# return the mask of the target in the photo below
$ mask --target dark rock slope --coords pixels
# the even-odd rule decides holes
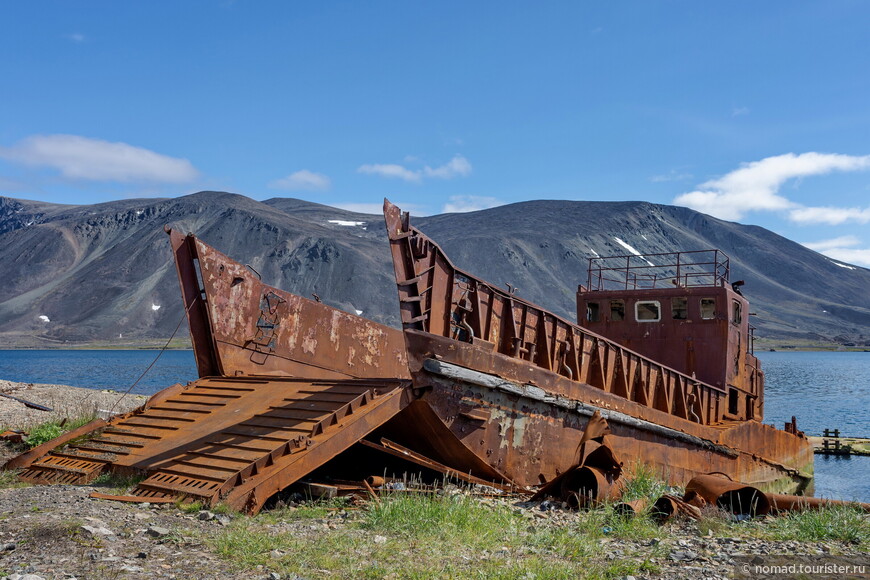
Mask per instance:
[[[258,271],[266,282],[308,297],[315,292],[328,304],[389,324],[397,325],[396,295],[382,217],[355,213],[293,199],[272,199],[261,202],[230,193],[204,192],[178,198],[126,200],[88,206],[68,206],[0,197],[0,264],[5,277],[0,289],[0,344],[13,345],[169,337],[179,321],[182,310],[164,223],[198,237]],[[477,212],[417,218],[413,222],[439,242],[458,266],[501,286],[509,282],[519,288],[519,294],[568,318],[573,318],[576,286],[585,281],[589,256],[627,253],[617,238],[646,254],[718,247],[731,256],[732,280],[746,279],[745,293],[752,301],[760,336],[784,339],[825,339],[841,343],[870,343],[870,269],[841,267],[830,259],[761,228],[726,222],[683,208],[636,202],[607,203],[601,202],[531,201]]]

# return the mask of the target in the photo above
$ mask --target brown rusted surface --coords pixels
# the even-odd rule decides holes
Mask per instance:
[[[169,231],[201,379],[185,386],[175,385],[154,395],[139,409],[106,421],[96,421],[12,459],[5,468],[23,468],[21,479],[35,483],[88,483],[106,471],[146,476],[123,500],[170,501],[184,496],[211,505],[222,501],[234,508],[254,513],[273,495],[334,458],[395,416],[412,401],[403,337],[398,331],[262,284],[253,272],[194,238]]]
[[[769,513],[771,504],[767,496],[756,488],[740,482],[733,481],[717,474],[696,475],[686,486],[683,501],[699,507],[713,506],[737,515],[759,516]]]
[[[19,444],[24,442],[28,434],[24,431],[18,430],[4,430],[0,435],[0,440],[6,441],[12,443]]]
[[[263,284],[254,272],[193,237],[170,231],[185,302],[189,306],[188,315],[200,376],[278,375],[311,378],[357,378],[376,377],[409,378],[403,340],[400,331]]]
[[[365,440],[359,441],[364,445],[409,461],[423,467],[442,473],[447,477],[474,484],[488,485],[495,488],[507,491],[512,491],[514,486],[490,480],[479,478],[438,462],[395,442],[382,438],[379,444]],[[373,479],[372,484],[383,485],[383,478],[379,478],[380,483]]]
[[[613,505],[613,509],[615,513],[624,516],[636,516],[641,514],[648,508],[649,500],[645,498],[620,502]]]
[[[209,505],[222,501],[236,509],[257,512],[270,495],[286,487],[352,445],[395,415],[408,403],[407,382],[394,379],[316,380],[262,377],[200,379],[162,401],[113,420],[87,438],[64,445],[56,440],[50,443],[54,451],[42,452],[22,473],[22,479],[36,483],[87,483],[105,470],[147,475],[130,493],[142,501],[183,497],[193,498]]]
[[[682,519],[693,519],[697,520],[701,518],[701,512],[699,508],[688,503],[673,495],[666,494],[656,500],[650,509],[650,514],[656,521],[663,522],[673,518]]]
[[[652,466],[672,484],[681,485],[699,473],[720,472],[768,490],[803,490],[812,478],[813,450],[804,436],[778,430],[729,411],[728,389],[678,371],[579,325],[573,324],[531,303],[454,267],[436,243],[410,225],[409,217],[387,201],[385,215],[397,283],[403,327],[414,385],[423,393],[421,403],[427,404],[464,446],[521,485],[531,486],[549,482],[571,465],[582,434],[593,411],[601,409],[612,429],[612,448],[619,457],[638,458]],[[761,401],[761,381],[757,379],[757,401]],[[719,349],[720,361],[726,358],[725,350]],[[744,363],[752,355],[742,353]],[[741,341],[747,349],[748,336]]]
[[[763,419],[763,376],[757,358],[753,355],[748,302],[729,280],[729,258],[718,250],[591,258],[587,286],[580,286],[577,295],[578,320],[581,325],[643,355],[725,391],[728,396],[717,404],[716,414],[721,420]]]
[[[816,510],[831,507],[841,507],[846,506],[855,508],[870,513],[870,503],[851,502],[803,496],[768,493],[767,497],[771,505],[771,511],[776,512],[801,511]]]
[[[576,454],[577,460],[573,465],[541,487],[531,499],[535,500],[550,496],[560,498],[574,508],[586,507],[604,500],[618,498],[621,489],[616,485],[622,471],[621,465],[609,445],[608,437],[611,433],[608,423],[597,410],[590,418],[580,439]]]

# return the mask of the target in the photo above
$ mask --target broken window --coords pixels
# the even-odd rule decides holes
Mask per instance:
[[[596,302],[587,302],[587,320],[591,322],[598,322],[600,319],[600,315],[599,304]]]
[[[677,298],[672,298],[671,302],[672,308],[672,318],[676,320],[684,320],[688,318],[688,301],[686,297],[681,297]]]
[[[700,314],[701,318],[706,320],[715,318],[715,298],[702,298],[700,301]]]
[[[624,320],[625,316],[625,305],[624,300],[610,300],[610,317],[611,321],[620,321]]]
[[[635,308],[636,320],[640,322],[651,322],[660,320],[660,303],[657,301],[639,301],[635,303]]]
[[[741,303],[737,300],[733,300],[732,307],[732,323],[739,325],[742,321],[742,307]]]

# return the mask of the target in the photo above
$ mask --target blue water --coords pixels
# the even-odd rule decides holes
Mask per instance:
[[[158,360],[131,392],[148,395],[176,383],[185,383],[197,378],[195,362],[192,351],[166,350],[158,358],[159,350],[0,350],[0,379],[22,382],[49,384],[58,384],[100,389],[111,389],[123,392],[131,387],[153,361]]]
[[[840,429],[841,435],[855,437],[870,437],[870,352],[756,352],[765,373],[765,422],[780,427],[795,415],[798,428],[811,435],[821,435],[824,429]],[[817,455],[815,459],[815,496],[870,502],[870,457],[838,457]]]
[[[794,415],[797,419],[798,428],[809,434],[820,434],[826,428],[838,428],[845,436],[870,437],[870,353],[824,352],[758,352],[766,377],[765,421],[780,427]],[[11,381],[71,385],[83,387],[126,391],[156,358],[159,350],[101,351],[24,350],[20,351],[0,351],[0,378]],[[816,456],[816,496],[870,502],[870,457],[855,457],[847,458]],[[132,392],[148,395],[177,382],[185,383],[197,377],[193,353],[189,351],[165,351]]]

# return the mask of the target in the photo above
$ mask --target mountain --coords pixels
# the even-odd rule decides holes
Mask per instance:
[[[307,297],[316,292],[326,303],[386,324],[398,325],[397,298],[382,217],[351,212],[295,199],[275,198],[259,202],[234,193],[202,192],[172,199],[133,199],[84,206],[62,205],[0,197],[0,262],[6,283],[0,286],[0,345],[25,346],[103,341],[165,339],[174,331],[183,313],[165,225],[190,233],[257,271],[265,282]],[[644,253],[719,248],[731,257],[731,280],[745,279],[743,290],[751,302],[758,336],[788,341],[811,340],[870,346],[870,270],[842,264],[764,229],[724,221],[684,208],[637,202],[529,201],[476,212],[415,218],[411,220],[443,247],[458,266],[498,285],[513,284],[521,296],[574,320],[576,284],[586,282],[589,256],[627,253],[620,241]]]

